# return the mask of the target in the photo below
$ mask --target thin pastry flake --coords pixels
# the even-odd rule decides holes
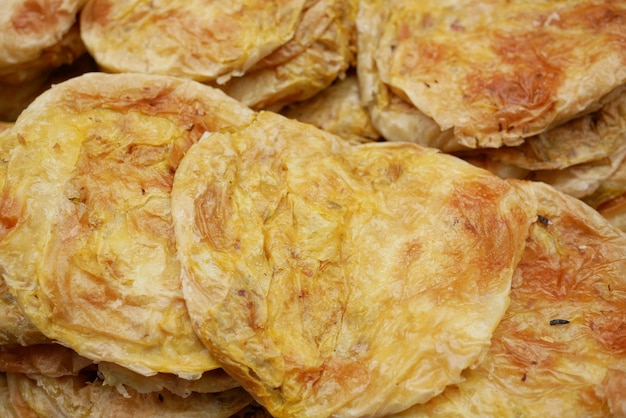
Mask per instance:
[[[42,333],[92,360],[114,362],[146,375],[166,372],[193,379],[218,366],[194,334],[183,298],[170,211],[170,192],[175,170],[182,155],[204,132],[228,129],[247,123],[253,112],[220,91],[192,81],[163,76],[91,73],[58,84],[41,96],[22,113],[11,130],[19,139],[7,168],[1,218],[4,235],[0,241],[0,263],[7,283],[25,314]]]
[[[338,80],[332,85],[315,96],[307,100],[292,104],[281,110],[281,114],[289,118],[313,125],[326,131],[355,142],[368,142],[380,139],[380,135],[373,126],[367,108],[361,106],[358,81],[355,73],[349,73],[344,79]]]
[[[249,126],[234,132],[210,134],[189,149],[176,174],[172,194],[172,210],[179,255],[184,268],[183,291],[196,332],[222,366],[274,416],[380,416],[432,398],[447,385],[459,381],[462,369],[476,365],[489,345],[492,332],[507,308],[512,271],[522,254],[527,229],[534,216],[532,200],[523,203],[508,184],[497,177],[450,156],[412,144],[374,143],[355,146],[313,127],[263,111]]]
[[[592,417],[623,416],[623,407],[626,403],[626,329],[624,322],[626,303],[626,235],[610,225],[603,217],[583,203],[541,183],[517,182],[520,192],[537,198],[539,217],[532,226],[523,257],[518,266],[513,280],[510,307],[495,332],[489,352],[478,368],[465,372],[463,381],[446,389],[443,394],[398,416],[407,417],[457,416],[472,417],[543,417],[560,416],[566,411],[567,416]]]
[[[282,106],[309,98],[328,87],[337,78],[343,76],[354,60],[356,31],[354,23],[357,6],[357,0],[317,0],[308,2],[297,25],[293,38],[247,71],[240,77],[233,77],[226,83],[220,86],[227,94],[256,109],[264,109],[279,110]]]
[[[461,144],[470,147],[493,147],[519,145],[524,139],[586,112],[597,110],[612,91],[626,82],[626,7],[623,2],[578,0],[555,2],[548,0],[530,3],[519,1],[422,1],[418,2],[366,0],[360,4],[364,11],[359,26],[359,37],[363,33],[376,41],[366,46],[375,63],[374,70],[386,86],[437,122],[442,130],[452,129]]]

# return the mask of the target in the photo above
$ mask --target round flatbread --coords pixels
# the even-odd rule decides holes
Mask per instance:
[[[232,133],[210,134],[189,149],[177,172],[172,192],[172,212],[180,260],[184,268],[183,291],[195,330],[217,360],[274,416],[375,416],[395,412],[431,398],[458,379],[462,370],[477,364],[490,342],[491,334],[507,308],[511,275],[522,253],[529,224],[534,216],[532,200],[523,203],[506,181],[457,159],[413,144],[373,143],[356,146],[314,127],[264,111],[247,127]]]
[[[623,321],[626,304],[626,235],[614,228],[596,212],[581,202],[541,183],[517,183],[523,193],[537,198],[540,217],[532,226],[523,257],[518,266],[513,280],[510,307],[494,334],[489,354],[477,369],[465,372],[463,381],[446,389],[444,393],[424,405],[414,407],[401,415],[407,417],[457,416],[472,417],[538,417],[559,416],[565,411],[567,416],[592,417],[624,416],[626,404],[626,327]]]
[[[358,0],[317,0],[308,1],[299,21],[293,38],[254,66],[241,77],[234,77],[220,87],[228,94],[255,109],[265,109],[278,110],[284,105],[309,98],[328,87],[333,81],[344,74],[354,60],[356,31],[355,26],[355,17],[358,5]]]
[[[626,50],[623,46],[626,33],[626,4],[622,2],[577,0],[555,2],[550,0],[529,2],[500,0],[486,2],[482,0],[413,1],[363,0],[357,25],[360,36],[366,36],[374,41],[359,44],[359,52],[371,57],[373,61],[370,71],[395,93],[435,120],[442,130],[453,129],[458,141],[468,147],[494,147],[518,145],[527,137],[535,135],[585,112],[597,110],[609,94],[626,82]]]
[[[87,4],[81,14],[81,34],[87,49],[104,70],[115,72],[131,71],[136,72],[164,74],[187,77],[200,81],[226,80],[234,75],[240,75],[293,37],[306,0],[243,0],[206,2],[202,0],[160,0],[147,2],[138,0],[93,0]]]
[[[27,317],[48,337],[95,361],[114,362],[146,375],[167,372],[192,379],[218,366],[193,333],[183,298],[170,209],[170,192],[175,171],[183,154],[204,132],[231,129],[249,122],[253,112],[220,91],[192,81],[157,75],[90,73],[59,84],[39,97],[20,117],[12,129],[19,139],[8,165],[2,205],[3,238],[0,242],[0,262],[7,283]]]

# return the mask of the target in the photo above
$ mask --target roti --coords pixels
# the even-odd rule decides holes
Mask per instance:
[[[626,307],[626,236],[587,205],[544,184],[528,182],[517,184],[522,193],[536,197],[540,216],[532,226],[524,255],[517,268],[513,281],[510,307],[495,332],[488,355],[478,368],[466,372],[461,383],[451,386],[442,394],[424,405],[416,406],[400,416],[414,417],[448,416],[485,417],[554,416],[566,411],[568,415],[591,417],[623,416],[626,404],[626,329],[623,324]]]
[[[204,82],[218,79],[225,81],[234,75],[240,75],[293,37],[306,0],[244,0],[207,2],[200,0],[162,0],[147,2],[136,0],[95,0],[88,2],[81,14],[81,34],[87,49],[105,71],[154,73],[185,77]]]
[[[239,77],[234,77],[220,87],[229,95],[255,109],[269,109],[277,111],[288,104],[307,99],[324,90],[336,79],[343,76],[355,59],[355,17],[358,5],[358,0],[318,0],[307,2],[297,26],[293,38],[266,57]]]
[[[192,81],[157,75],[91,73],[58,84],[39,97],[17,120],[12,130],[19,140],[7,168],[2,205],[2,228],[4,235],[0,241],[0,262],[6,282],[27,318],[45,335],[91,360],[117,363],[141,374],[172,373],[184,378],[197,378],[218,365],[194,334],[182,294],[180,272],[170,211],[170,193],[175,170],[182,155],[204,132],[230,129],[249,122],[254,112],[219,91]]]
[[[451,129],[460,144],[472,148],[510,146],[519,145],[526,139],[582,114],[596,110],[610,98],[611,93],[626,82],[626,54],[623,44],[626,33],[626,6],[622,2],[578,0],[555,2],[548,0],[532,2],[496,0],[488,2],[476,0],[407,2],[401,1],[366,0],[361,2],[361,10],[357,24],[359,37],[365,36],[374,42],[360,43],[359,53],[371,58],[370,68],[363,68],[373,81],[377,78],[394,93],[434,120],[443,131]]]
[[[18,67],[30,62],[41,62],[42,56],[46,56],[46,50],[54,47],[61,42],[68,42],[65,38],[67,34],[73,39],[79,39],[77,26],[72,31],[78,13],[87,0],[60,0],[56,1],[44,0],[4,0],[3,5],[3,12],[0,18],[0,31],[3,35],[0,39],[0,75],[9,68]]]
[[[432,398],[459,378],[464,368],[476,366],[489,346],[492,333],[507,308],[512,274],[521,256],[530,222],[536,217],[531,199],[523,202],[508,183],[461,160],[414,144],[374,143],[355,146],[322,130],[263,111],[247,126],[234,132],[209,134],[188,150],[176,174],[172,194],[172,211],[179,256],[183,269],[183,292],[196,332],[225,370],[274,416],[377,416],[392,413]]]

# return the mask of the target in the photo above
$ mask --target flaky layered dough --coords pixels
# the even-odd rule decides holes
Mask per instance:
[[[182,379],[172,374],[162,373],[151,376],[144,376],[118,365],[114,363],[102,362],[98,364],[98,375],[102,379],[105,386],[114,386],[121,394],[128,394],[127,388],[131,388],[134,392],[143,393],[159,392],[165,389],[174,394],[181,397],[187,397],[193,393],[216,393],[226,391],[240,386],[239,384],[222,369],[217,369],[205,372],[199,379],[194,380]]]
[[[262,112],[251,125],[234,133],[208,135],[188,150],[177,172],[172,192],[172,211],[180,260],[184,268],[183,289],[195,330],[221,365],[275,416],[376,416],[398,411],[437,395],[448,384],[459,381],[462,369],[476,365],[488,347],[492,332],[507,308],[512,272],[521,256],[530,221],[535,217],[531,198],[524,204],[505,181],[455,158],[411,144],[378,143],[355,146],[311,126]]]
[[[597,109],[606,95],[626,81],[626,6],[623,2],[582,0],[525,2],[498,0],[486,2],[481,0],[449,1],[403,1],[363,0],[359,23],[359,37],[363,33],[374,41],[366,44],[374,63],[372,69],[391,90],[414,105],[417,109],[435,120],[442,130],[452,129],[460,142],[468,147],[495,147],[520,144],[524,138],[538,133],[584,112]]]
[[[477,152],[485,153],[491,159],[529,170],[545,170],[564,169],[575,165],[593,162],[609,157],[626,143],[626,91],[623,91],[597,111],[581,116],[559,126],[526,139],[524,143],[518,146],[495,149],[483,149]]]
[[[403,416],[412,417],[453,416],[476,417],[539,417],[566,416],[593,417],[624,416],[626,401],[626,328],[623,321],[626,308],[626,235],[614,228],[596,212],[581,202],[540,183],[519,183],[523,193],[535,196],[538,202],[540,218],[533,224],[523,257],[519,264],[513,279],[510,307],[495,332],[489,353],[479,367],[464,374],[464,381],[448,388],[443,393],[426,404],[407,411]]]
[[[32,323],[24,314],[18,304],[14,294],[10,290],[5,281],[4,275],[4,271],[0,265],[0,345],[11,344],[17,344],[26,345],[47,342],[48,340]],[[7,193],[4,188],[9,160],[11,157],[11,152],[19,143],[19,139],[14,132],[12,123],[0,123],[0,192],[0,208],[4,208],[3,203],[8,197]],[[6,235],[7,231],[7,225],[0,223],[0,242]]]
[[[284,105],[309,98],[328,87],[333,81],[344,74],[354,60],[356,37],[355,18],[359,0],[316,0],[308,1],[296,28],[293,38],[254,66],[241,77],[234,77],[221,87],[229,95],[256,109],[269,109],[278,110]]]
[[[38,98],[20,117],[12,129],[19,139],[8,165],[0,217],[4,236],[0,243],[0,266],[4,269],[6,281],[27,317],[47,336],[93,360],[114,362],[146,375],[167,371],[189,379],[218,366],[194,335],[183,298],[170,211],[170,192],[175,171],[182,155],[204,132],[231,129],[248,122],[254,113],[221,92],[192,81],[161,76],[92,73],[58,84]]]
[[[59,42],[72,27],[77,18],[77,14],[87,0],[4,0],[2,4],[3,12],[0,16],[0,62],[0,69],[10,66],[38,59],[43,51]]]
[[[45,344],[35,344],[27,346],[14,345],[4,345],[0,346],[0,371],[8,373],[38,374],[53,377],[58,377],[70,375],[75,376],[85,369],[96,370],[96,367],[91,360],[85,358],[80,356],[72,350],[63,346],[51,343]]]
[[[338,80],[332,85],[315,96],[307,100],[293,104],[281,110],[281,114],[289,118],[311,124],[326,131],[337,135],[343,138],[357,142],[367,142],[380,139],[381,135],[376,130],[371,121],[367,108],[361,106],[358,81],[355,73],[349,73],[344,79]]]
[[[130,71],[190,77],[199,81],[226,80],[234,75],[240,75],[293,37],[306,0],[243,0],[206,2],[201,0],[161,0],[148,2],[136,0],[90,0],[81,14],[82,36],[89,51],[104,70],[118,72]]]
[[[230,417],[250,403],[251,397],[240,388],[233,389],[217,394],[203,394],[195,393],[186,398],[182,398],[165,391],[141,394],[131,390],[125,398],[113,388],[105,386],[98,380],[91,381],[91,376],[66,376],[55,378],[39,375],[28,375],[16,373],[7,373],[6,377],[9,394],[15,399],[19,399],[23,409],[29,408],[36,417],[74,417],[78,418],[97,417],[134,417],[138,415],[155,417],[224,418]]]

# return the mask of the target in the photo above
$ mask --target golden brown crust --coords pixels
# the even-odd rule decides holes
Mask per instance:
[[[527,138],[523,144],[512,147],[504,147],[497,149],[484,149],[479,151],[485,154],[491,159],[529,170],[559,170],[572,166],[600,160],[608,157],[619,149],[624,143],[624,132],[626,132],[626,91],[621,91],[614,99],[607,103],[599,110],[574,119],[564,124],[531,137]]]
[[[186,0],[145,2],[137,0],[93,0],[86,5],[81,15],[82,35],[87,48],[104,70],[115,72],[129,71],[189,77],[199,81],[226,80],[234,75],[241,75],[260,60],[288,41],[293,37],[305,0],[240,0],[225,2],[190,1]]]
[[[180,267],[177,260],[170,214],[170,189],[178,162],[188,147],[205,132],[234,128],[249,122],[253,112],[219,91],[192,81],[162,76],[92,73],[58,84],[38,98],[20,117],[12,130],[19,139],[8,166],[1,211],[0,258],[7,283],[25,314],[43,333],[95,361],[116,362],[143,374],[170,372],[188,379],[218,366],[193,333],[180,287]]]
[[[523,204],[508,184],[492,175],[452,157],[411,144],[375,143],[353,146],[319,129],[268,113],[260,113],[251,125],[230,134],[210,134],[191,148],[181,162],[172,191],[173,216],[179,253],[184,269],[183,282],[184,296],[198,335],[230,374],[275,416],[375,416],[393,412],[427,400],[460,377],[460,372],[478,361],[508,303],[511,274],[522,252],[532,211],[532,198]]]
[[[622,388],[626,371],[626,330],[623,319],[626,308],[626,235],[614,228],[596,212],[581,202],[540,183],[516,183],[522,193],[537,197],[539,217],[532,227],[524,253],[513,279],[510,307],[495,332],[489,353],[477,369],[465,372],[464,381],[447,389],[443,394],[426,404],[407,411],[404,416],[496,416],[507,417],[530,416],[558,416],[564,411],[573,416],[602,417],[611,416],[609,409],[626,402],[626,392],[616,390]]]
[[[334,80],[343,75],[354,61],[356,29],[354,23],[357,7],[356,0],[317,0],[308,2],[299,21],[293,38],[261,61],[240,77],[234,77],[221,87],[229,95],[256,109],[267,109],[278,110],[284,105],[307,99],[329,86]]]
[[[3,5],[3,12],[0,16],[0,31],[3,35],[0,39],[0,69],[9,66],[36,60],[44,50],[58,43],[70,30],[76,20],[78,13],[87,0],[4,0]]]
[[[585,112],[596,110],[607,95],[626,81],[626,23],[626,8],[622,2],[574,0],[556,3],[548,0],[530,4],[516,1],[424,1],[416,2],[367,0],[360,3],[372,18],[361,22],[358,33],[373,31],[376,42],[371,44],[377,71],[382,81],[401,97],[406,99],[445,129],[453,128],[459,142],[470,147],[495,147],[520,144],[526,137],[534,135]],[[378,24],[367,25],[374,19]]]

